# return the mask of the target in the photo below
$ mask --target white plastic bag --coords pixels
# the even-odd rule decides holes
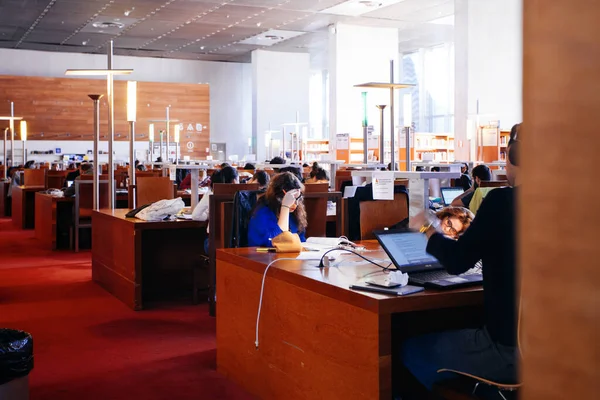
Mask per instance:
[[[174,199],[167,199],[156,202],[142,210],[136,214],[136,218],[138,218],[147,221],[159,221],[163,220],[168,217],[176,214],[185,207],[184,201],[180,198]]]

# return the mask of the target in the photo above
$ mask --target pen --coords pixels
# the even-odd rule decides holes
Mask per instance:
[[[260,247],[255,250],[258,252],[264,252],[275,253],[276,251],[276,249],[274,248],[262,248]]]

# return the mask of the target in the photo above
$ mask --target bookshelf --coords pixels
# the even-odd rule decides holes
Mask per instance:
[[[502,161],[506,161],[507,149],[508,144],[510,137],[510,131],[500,131],[498,149],[498,160]]]
[[[454,135],[447,133],[415,133],[414,144],[414,152],[413,161],[435,161],[439,162],[444,161],[454,161]]]
[[[308,139],[303,142],[304,148],[303,153],[303,157],[305,161],[321,161],[321,155],[328,154],[330,153],[330,149],[329,140]]]

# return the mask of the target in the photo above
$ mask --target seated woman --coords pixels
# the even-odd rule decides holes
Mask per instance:
[[[437,216],[441,223],[441,229],[444,235],[450,238],[458,239],[470,225],[474,217],[474,214],[466,208],[449,206],[436,213]]]
[[[252,184],[256,182],[259,186],[259,190],[262,191],[266,191],[270,181],[270,177],[268,173],[265,171],[257,171],[253,176],[253,177],[247,182]]]
[[[264,196],[259,200],[250,220],[248,230],[248,246],[272,247],[271,240],[283,232],[288,231],[299,234],[301,242],[305,241],[305,232],[307,224],[306,213],[302,199],[302,192],[304,188],[302,184],[295,175],[289,172],[285,172],[274,176],[271,181]]]

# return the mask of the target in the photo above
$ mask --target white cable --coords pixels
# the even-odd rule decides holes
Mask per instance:
[[[258,351],[259,345],[259,326],[262,303],[266,276],[269,269],[272,265],[280,261],[287,260],[296,261],[296,258],[279,258],[269,263],[265,269],[262,280],[260,296],[257,316],[256,327],[255,347]]]

